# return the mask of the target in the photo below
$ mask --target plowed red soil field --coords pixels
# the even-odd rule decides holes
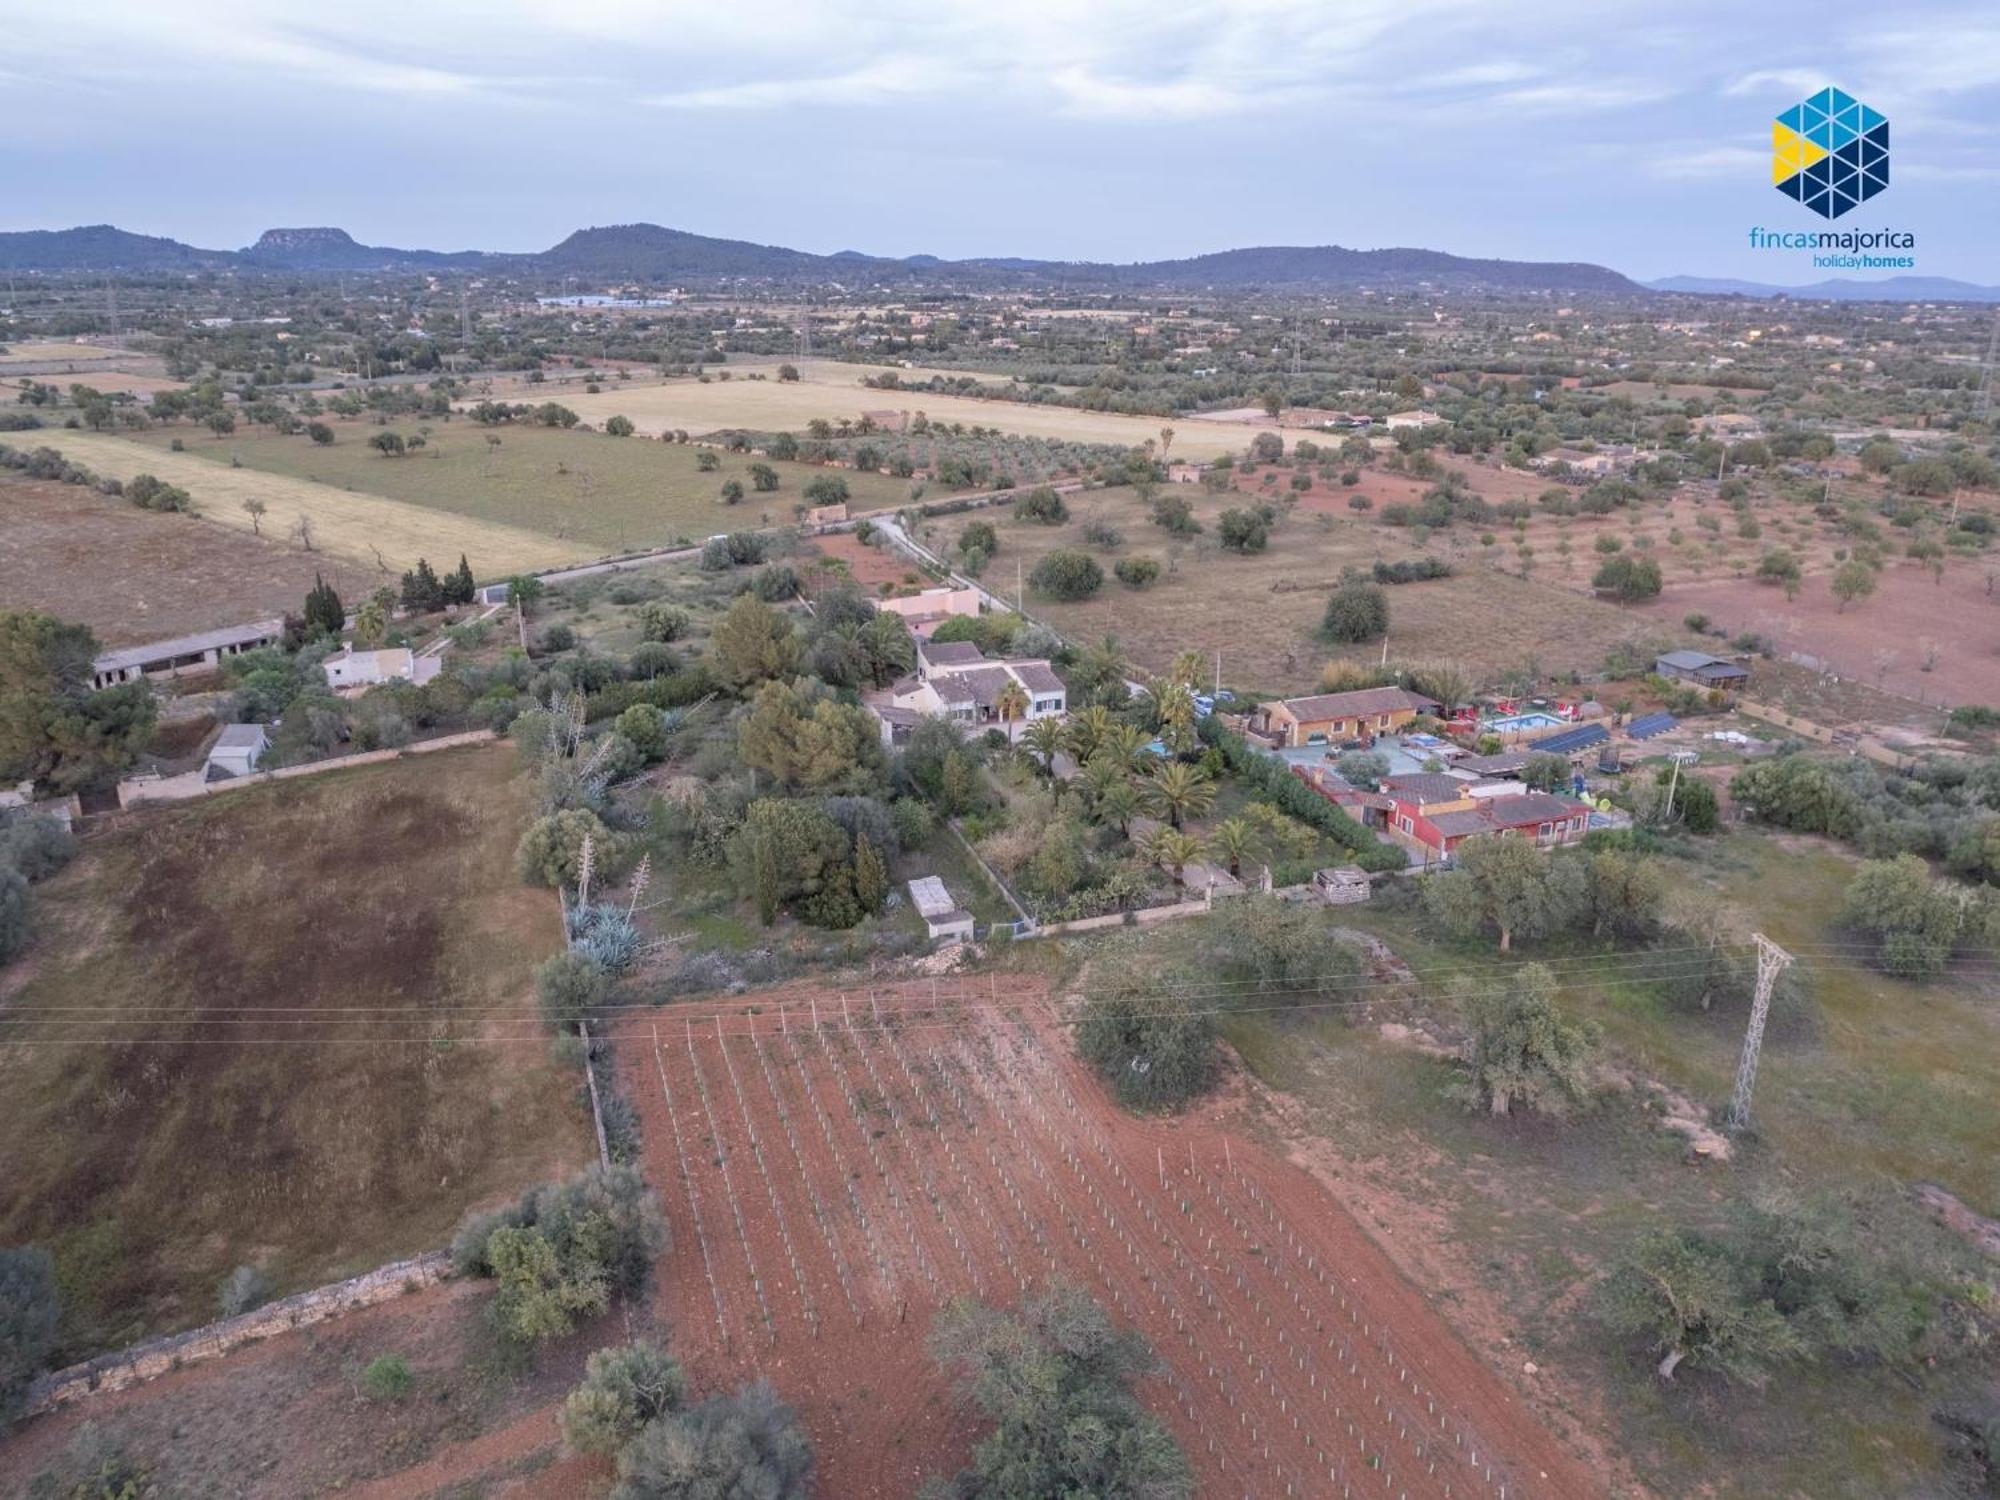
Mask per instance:
[[[665,1202],[675,1236],[655,1293],[698,1390],[765,1375],[803,1412],[819,1456],[817,1492],[845,1500],[911,1496],[923,1478],[961,1465],[979,1428],[922,1347],[933,1313],[960,1293],[1007,1305],[1056,1276],[1078,1283],[1152,1341],[1162,1365],[1143,1394],[1174,1428],[1194,1462],[1202,1497],[1588,1497],[1602,1489],[1451,1331],[1342,1208],[1301,1171],[1210,1122],[1134,1120],[1071,1059],[1043,992],[982,977],[840,992],[795,988],[619,1025],[623,1085],[642,1113],[646,1171]]]

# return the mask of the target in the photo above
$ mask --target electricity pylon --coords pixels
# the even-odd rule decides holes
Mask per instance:
[[[1751,1103],[1771,997],[1778,975],[1793,963],[1793,957],[1762,934],[1753,934],[1758,952],[1758,968],[1755,993],[1728,1119],[1728,1128],[1732,1134],[1740,1132],[1748,1123]]]

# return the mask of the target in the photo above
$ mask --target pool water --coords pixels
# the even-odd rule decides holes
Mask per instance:
[[[1556,715],[1544,712],[1530,712],[1516,715],[1482,721],[1482,730],[1497,732],[1513,732],[1561,727],[1567,722]]]

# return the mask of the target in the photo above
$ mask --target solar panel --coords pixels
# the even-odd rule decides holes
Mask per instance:
[[[1576,727],[1530,743],[1526,748],[1535,753],[1569,754],[1608,741],[1610,732],[1599,723]]]
[[[1628,725],[1628,732],[1631,737],[1637,739],[1649,739],[1674,729],[1679,721],[1671,714],[1662,712],[1644,716]]]

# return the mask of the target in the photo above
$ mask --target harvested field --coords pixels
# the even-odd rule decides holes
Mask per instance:
[[[195,516],[150,512],[79,486],[0,477],[0,599],[12,607],[37,609],[90,625],[106,647],[136,644],[296,611],[319,572],[346,597],[358,597],[374,586],[377,576],[345,560],[303,551]]]
[[[1800,653],[1817,660],[1837,675],[1931,703],[2000,705],[2000,594],[1988,591],[1986,566],[1976,563],[1948,565],[1939,582],[1922,566],[1905,563],[1884,570],[1875,594],[1841,609],[1824,576],[1806,577],[1795,599],[1787,601],[1781,588],[1747,579],[1678,583],[1670,577],[1662,596],[1642,610],[1664,623],[1698,610],[1731,635],[1751,631],[1768,637],[1781,654]]]
[[[1122,1114],[1068,1058],[1040,990],[973,979],[841,993],[801,988],[621,1026],[623,1088],[640,1105],[648,1174],[667,1203],[677,1248],[662,1267],[661,1309],[700,1389],[766,1373],[803,1412],[819,1456],[819,1492],[849,1500],[912,1496],[922,1480],[960,1465],[979,1426],[920,1351],[931,1317],[951,1297],[969,1293],[1005,1305],[1055,1276],[1075,1281],[1150,1338],[1164,1367],[1141,1388],[1190,1452],[1203,1495],[1579,1496],[1601,1491],[1453,1335],[1352,1220],[1304,1174],[1209,1122],[1146,1122]]]
[[[442,568],[466,554],[481,579],[503,577],[512,572],[589,560],[602,550],[493,521],[455,515],[371,493],[354,492],[249,467],[230,468],[227,445],[214,445],[214,458],[197,455],[214,441],[192,437],[189,453],[170,452],[166,437],[155,442],[67,430],[47,436],[47,444],[103,475],[125,480],[145,471],[188,490],[205,520],[249,533],[254,528],[241,503],[255,497],[269,508],[261,523],[266,536],[292,541],[298,521],[309,520],[315,549],[377,571],[399,574],[424,556]]]
[[[622,383],[595,396],[575,390],[563,393],[562,402],[596,425],[613,415],[625,414],[647,435],[680,428],[697,435],[729,428],[803,431],[812,418],[853,419],[865,412],[897,414],[922,410],[932,422],[996,428],[1004,432],[1079,442],[1138,446],[1151,439],[1157,446],[1161,427],[1175,425],[1171,420],[1087,411],[1078,408],[951,396],[922,391],[870,390],[857,384],[864,367],[856,367],[856,381],[824,384],[680,378],[651,383]],[[1212,423],[1200,428],[1182,422],[1170,451],[1175,458],[1206,459],[1241,452],[1254,434],[1248,429]],[[523,386],[508,399],[547,399],[545,386]]]
[[[430,526],[503,526],[595,557],[697,540],[720,531],[791,524],[807,483],[828,471],[847,482],[854,512],[898,506],[908,500],[909,482],[887,475],[768,460],[781,479],[778,491],[756,492],[749,474],[753,456],[595,433],[517,424],[487,428],[458,420],[432,425],[423,449],[389,459],[367,445],[383,429],[368,421],[331,422],[337,440],[322,447],[303,437],[259,431],[219,440],[187,428],[154,430],[141,441],[161,449],[178,435],[191,454],[311,485],[313,491],[373,495],[425,510]],[[733,507],[719,500],[723,484],[734,479],[746,493]],[[404,419],[385,429],[416,437],[417,421]],[[719,469],[705,473],[697,466],[705,454],[719,461]]]
[[[126,351],[102,346],[54,340],[13,342],[0,347],[0,373],[17,366],[70,364],[81,366],[85,364],[135,358]]]
[[[250,788],[194,805],[117,816],[90,830],[79,859],[39,890],[37,940],[0,985],[0,1095],[8,1099],[8,1168],[0,1177],[0,1243],[43,1243],[54,1253],[64,1293],[63,1359],[213,1319],[221,1280],[241,1263],[261,1267],[278,1294],[325,1283],[443,1243],[463,1211],[579,1166],[590,1156],[575,1071],[556,1065],[534,1009],[531,967],[561,943],[551,894],[517,884],[511,856],[528,808],[508,751],[485,746]]]
[[[989,586],[1011,599],[1018,570],[1023,577],[1047,551],[1064,546],[1093,552],[1108,576],[1101,591],[1086,601],[1059,604],[1027,593],[1028,611],[1079,642],[1115,634],[1138,666],[1163,671],[1179,651],[1197,649],[1212,660],[1219,649],[1224,683],[1258,691],[1294,693],[1312,689],[1322,663],[1334,656],[1376,660],[1380,645],[1335,649],[1315,638],[1327,598],[1344,568],[1417,555],[1408,532],[1296,509],[1280,519],[1264,552],[1238,556],[1217,546],[1215,517],[1249,497],[1182,486],[1173,491],[1187,499],[1206,530],[1195,538],[1179,541],[1154,524],[1136,496],[1123,488],[1070,495],[1071,519],[1053,528],[1008,519],[999,523],[1000,548],[984,575]],[[1407,662],[1449,657],[1488,675],[1535,660],[1544,671],[1598,668],[1610,643],[1629,635],[1658,633],[1659,621],[1628,614],[1586,595],[1500,572],[1475,560],[1460,562],[1455,577],[1390,588],[1390,658]],[[1164,566],[1159,581],[1145,590],[1130,590],[1109,577],[1115,559],[1150,555]],[[1093,519],[1111,525],[1124,539],[1113,552],[1089,546],[1082,531]],[[949,517],[925,525],[923,540],[934,547],[949,547],[963,518]]]

